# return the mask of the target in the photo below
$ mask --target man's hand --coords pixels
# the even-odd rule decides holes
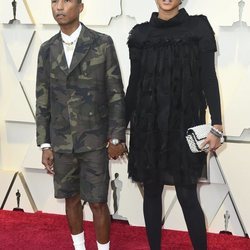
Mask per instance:
[[[127,154],[127,148],[125,144],[121,143],[120,143],[116,145],[111,144],[113,143],[108,143],[108,155],[110,159],[114,159],[115,160],[120,157],[121,157],[125,154]]]
[[[42,151],[42,163],[45,167],[45,170],[46,168],[48,174],[52,174],[52,175],[56,174],[54,172],[53,163],[54,165],[53,158],[53,151],[50,149],[46,149]]]

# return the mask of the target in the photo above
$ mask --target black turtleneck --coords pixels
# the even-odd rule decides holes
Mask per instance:
[[[187,20],[189,16],[185,9],[180,9],[177,15],[166,21],[166,20],[161,19],[157,16],[160,14],[157,12],[153,12],[150,19],[150,24],[155,27],[162,28],[172,27],[177,26],[181,24]]]

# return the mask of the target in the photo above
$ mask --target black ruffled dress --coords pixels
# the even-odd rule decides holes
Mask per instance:
[[[125,100],[126,104],[127,122],[130,122],[131,131],[128,169],[129,175],[134,181],[145,182],[155,181],[170,185],[180,185],[196,183],[201,174],[206,158],[205,153],[193,154],[189,149],[185,137],[186,129],[192,126],[205,123],[205,111],[208,103],[213,124],[221,124],[220,100],[217,80],[214,68],[214,54],[216,47],[213,30],[205,16],[189,16],[184,8],[175,17],[167,21],[162,20],[158,18],[158,13],[153,13],[150,22],[143,23],[135,26],[131,31],[128,42],[131,64],[131,74]]]

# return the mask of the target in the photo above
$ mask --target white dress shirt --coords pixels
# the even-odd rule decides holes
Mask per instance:
[[[76,44],[82,28],[82,25],[78,25],[80,26],[70,35],[64,34],[61,30],[61,35],[63,43],[64,50],[66,59],[67,60],[68,68],[70,68],[70,66],[72,59]]]

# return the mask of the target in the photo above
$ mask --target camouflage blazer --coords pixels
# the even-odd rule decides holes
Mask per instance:
[[[55,152],[67,153],[76,152],[84,152],[103,148],[106,144],[109,138],[125,139],[125,117],[124,94],[119,65],[112,39],[108,36],[89,29],[82,24],[82,29],[76,45],[70,68],[68,68],[60,33],[57,34],[41,45],[38,57],[36,92],[36,108],[37,142],[38,146],[44,143],[51,143]]]

